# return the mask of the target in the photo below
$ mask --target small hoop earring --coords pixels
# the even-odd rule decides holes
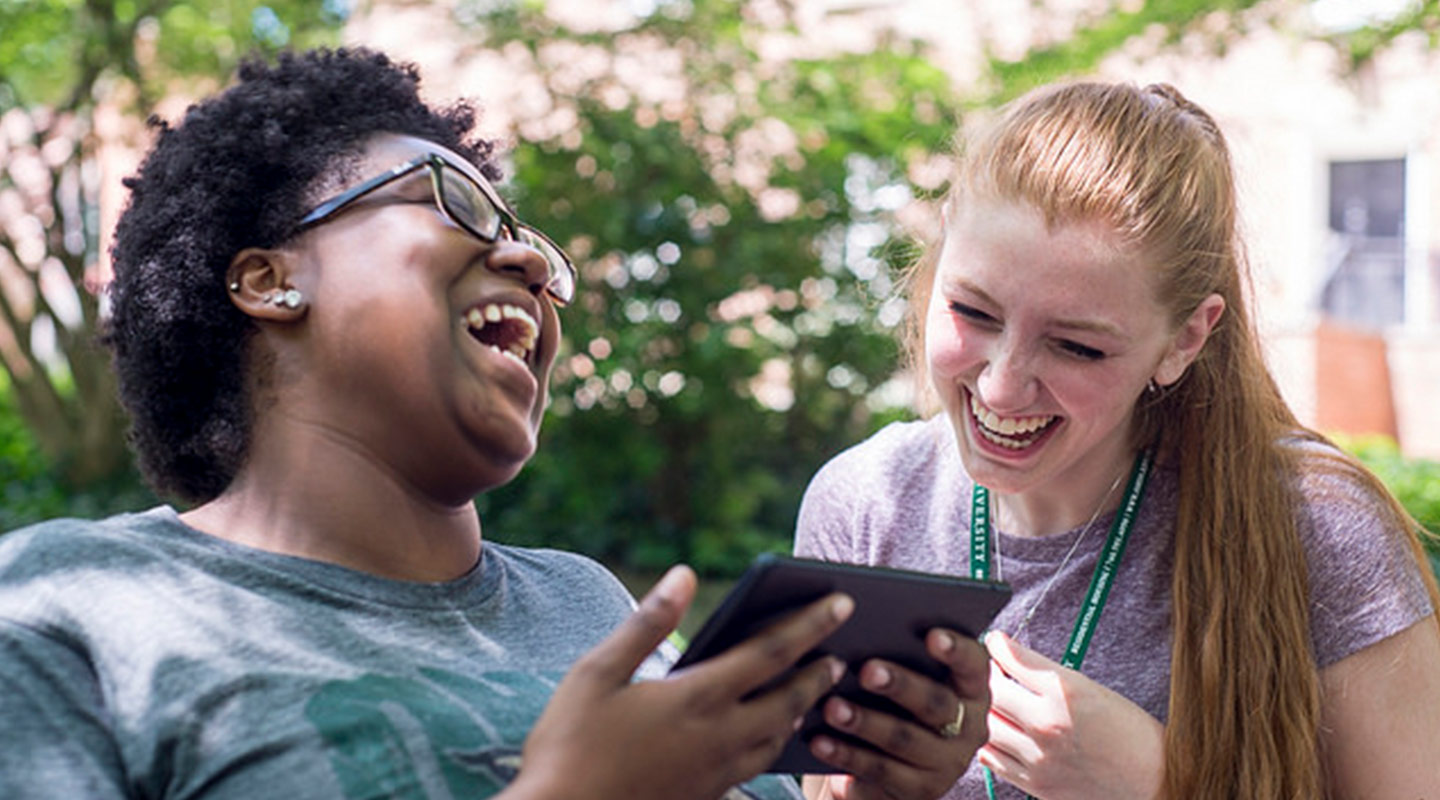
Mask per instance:
[[[241,287],[238,281],[229,284],[228,289],[233,293],[239,293]]]
[[[1158,395],[1161,391],[1160,387],[1152,377],[1147,383],[1145,389],[1146,393],[1151,396]]]

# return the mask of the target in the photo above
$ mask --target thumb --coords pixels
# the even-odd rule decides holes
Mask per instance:
[[[696,575],[688,566],[678,565],[671,568],[641,600],[636,610],[603,641],[575,663],[574,670],[589,673],[591,677],[609,685],[628,683],[638,667],[678,625],[693,600],[696,589]]]
[[[1061,665],[1017,642],[1002,631],[992,630],[985,635],[984,644],[992,660],[1012,679],[1033,691],[1037,690],[1042,680],[1046,680],[1060,669]]]
[[[828,776],[827,788],[829,793],[826,800],[860,800],[852,791],[856,785],[853,775],[833,774]]]

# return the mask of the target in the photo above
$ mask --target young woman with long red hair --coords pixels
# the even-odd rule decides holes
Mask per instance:
[[[1016,100],[964,147],[947,204],[943,239],[913,273],[911,352],[926,393],[944,412],[923,421],[893,424],[830,462],[815,477],[802,505],[795,550],[809,557],[959,573],[1007,581],[1016,593],[985,639],[993,661],[988,743],[947,798],[1380,798],[1430,797],[1440,784],[1440,642],[1435,583],[1420,546],[1421,529],[1364,467],[1296,420],[1267,370],[1250,314],[1232,165],[1225,139],[1212,117],[1171,87],[1081,83],[1042,88]],[[844,779],[811,777],[809,796],[844,795]]]

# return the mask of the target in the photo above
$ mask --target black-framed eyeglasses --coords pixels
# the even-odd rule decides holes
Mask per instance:
[[[474,177],[437,153],[426,153],[352,187],[321,203],[303,217],[295,228],[295,234],[322,223],[365,195],[423,168],[429,168],[435,205],[449,221],[486,243],[494,243],[502,238],[528,245],[542,254],[548,265],[548,278],[544,289],[557,305],[567,305],[574,299],[578,274],[572,262],[560,247],[538,230],[519,221],[488,182]]]

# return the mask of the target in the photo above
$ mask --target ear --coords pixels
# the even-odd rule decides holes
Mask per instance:
[[[1212,331],[1222,316],[1225,308],[1225,299],[1218,294],[1211,293],[1199,304],[1175,333],[1169,348],[1157,366],[1153,376],[1154,382],[1162,387],[1171,385],[1178,381],[1200,352]]]
[[[295,255],[289,251],[273,249],[247,248],[234,257],[227,271],[226,282],[231,301],[238,308],[252,318],[278,322],[293,322],[304,316],[309,305],[290,282],[295,270]]]

